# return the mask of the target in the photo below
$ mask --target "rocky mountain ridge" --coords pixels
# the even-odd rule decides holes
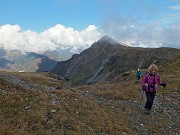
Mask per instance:
[[[92,44],[91,47],[78,54],[73,55],[69,60],[60,62],[51,70],[51,72],[67,78],[75,85],[88,84],[99,82],[107,80],[111,80],[120,74],[127,71],[136,70],[139,68],[147,68],[150,64],[155,63],[158,65],[169,62],[169,61],[180,58],[180,51],[179,49],[169,48],[148,48],[128,47],[120,44],[110,37],[109,36],[105,36],[98,41]]]

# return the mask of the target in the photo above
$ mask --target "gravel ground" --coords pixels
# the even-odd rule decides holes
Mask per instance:
[[[25,89],[36,90],[54,90],[57,88],[52,86],[50,87],[49,87],[42,85],[33,83],[26,81],[19,77],[11,75],[5,74],[0,74],[0,78],[10,83],[12,83],[18,85],[23,88]]]
[[[135,113],[136,114],[132,114],[134,111],[130,112],[127,112],[128,117],[130,117],[130,128],[131,126],[136,134],[137,135],[180,135],[180,124],[179,126],[180,120],[180,112],[173,103],[169,103],[165,101],[167,100],[164,101],[164,107],[163,109],[162,99],[157,95],[155,98],[154,104],[152,109],[152,113],[150,114],[145,114],[143,108],[143,107],[145,103],[145,98],[144,96],[143,101],[141,105],[140,106],[140,101],[132,100],[116,100],[116,102],[113,102],[113,100],[110,100],[99,96],[89,92],[90,91],[86,91],[84,94],[85,96],[93,98],[98,102],[105,103],[109,106],[115,109],[114,106],[118,106],[116,105],[119,104],[126,106],[128,108],[135,110]]]

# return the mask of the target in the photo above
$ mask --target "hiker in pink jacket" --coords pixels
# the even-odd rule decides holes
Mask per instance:
[[[142,81],[142,89],[145,91],[146,95],[146,101],[144,109],[145,107],[145,113],[150,113],[156,93],[157,87],[158,84],[164,87],[164,88],[166,87],[166,83],[162,82],[161,82],[159,74],[157,73],[158,69],[158,67],[154,64],[153,64],[148,68],[148,72],[144,75],[144,77]]]

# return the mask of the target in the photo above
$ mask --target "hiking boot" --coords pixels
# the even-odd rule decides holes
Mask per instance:
[[[146,110],[145,108],[144,113],[149,114],[151,114],[151,110],[147,109]]]

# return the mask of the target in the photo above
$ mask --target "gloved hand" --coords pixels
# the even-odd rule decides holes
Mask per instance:
[[[160,85],[163,86],[165,88],[166,87],[166,83],[164,82]]]
[[[142,86],[142,90],[145,91],[146,89],[146,87],[144,86]]]

